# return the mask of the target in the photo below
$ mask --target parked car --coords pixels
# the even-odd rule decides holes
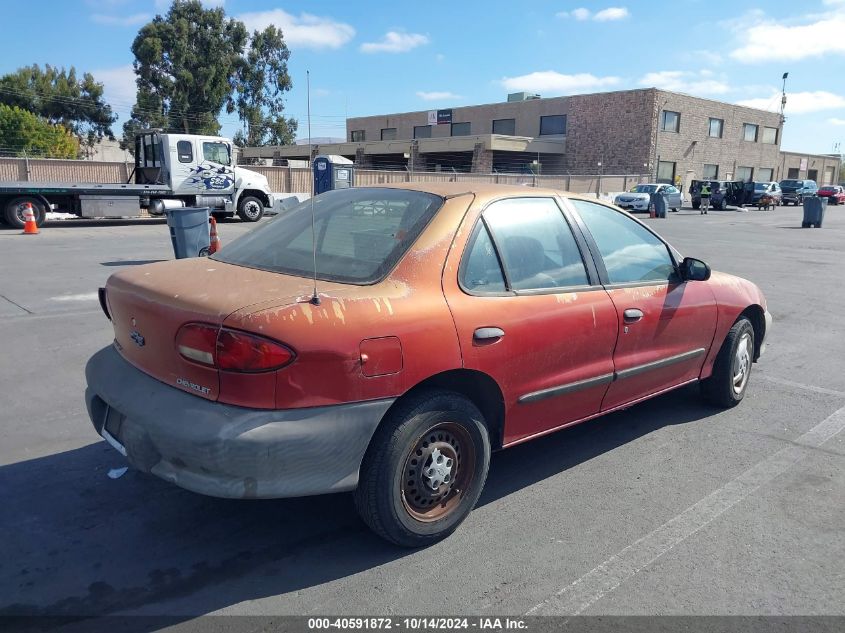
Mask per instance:
[[[756,205],[760,204],[761,198],[765,197],[769,199],[773,205],[778,206],[782,203],[782,193],[779,184],[776,182],[754,182],[754,189],[751,201],[751,204]]]
[[[779,181],[782,192],[783,205],[787,206],[790,204],[799,205],[803,203],[803,198],[809,196],[817,195],[818,187],[815,181],[802,179],[788,179]]]
[[[148,264],[113,273],[101,293],[101,306],[114,325],[114,343],[95,354],[86,365],[86,402],[94,428],[136,468],[198,493],[231,498],[274,498],[352,491],[362,519],[379,535],[402,546],[425,546],[453,532],[477,503],[487,475],[491,453],[696,382],[708,400],[722,407],[736,406],[745,395],[752,364],[763,352],[771,320],[762,291],[748,280],[712,271],[706,263],[680,254],[649,227],[612,205],[552,190],[475,184],[416,183],[330,191],[275,217],[211,256]]]
[[[820,188],[817,193],[818,197],[827,198],[829,203],[835,205],[845,203],[845,188],[838,185],[827,185]]]
[[[683,206],[683,195],[681,191],[675,187],[669,184],[655,183],[637,184],[631,191],[617,195],[614,200],[614,204],[621,208],[633,211],[641,211],[648,212],[651,194],[660,193],[666,195],[667,207],[673,211],[677,211]]]
[[[733,206],[737,207],[742,205],[744,200],[743,187],[743,181],[707,180],[710,185],[711,191],[710,207],[713,209],[725,210],[728,206]],[[697,210],[701,207],[700,188],[704,180],[692,180],[689,189],[692,207]]]

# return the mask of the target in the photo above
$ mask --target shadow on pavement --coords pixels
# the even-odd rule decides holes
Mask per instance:
[[[296,499],[253,501],[228,500],[199,496],[133,470],[118,479],[107,478],[108,469],[123,466],[123,458],[102,441],[78,449],[0,467],[0,513],[0,538],[6,553],[0,563],[0,617],[21,615],[87,617],[137,609],[160,602],[198,594],[190,607],[196,613],[206,613],[248,600],[285,594],[338,579],[405,557],[410,551],[387,544],[369,532],[356,515],[351,493]],[[693,422],[712,415],[714,410],[701,404],[694,389],[685,388],[624,411],[494,454],[481,506],[608,452],[664,426]]]

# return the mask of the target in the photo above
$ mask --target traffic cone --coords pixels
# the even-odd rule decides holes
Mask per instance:
[[[649,217],[652,218],[656,218],[656,211],[654,203],[650,203],[652,204],[649,204]]]
[[[24,213],[25,224],[23,234],[31,235],[38,234],[39,230],[35,219],[35,215],[31,203],[24,203],[25,208]]]
[[[210,223],[210,237],[209,256],[215,253],[221,248],[221,244],[217,229],[217,223],[215,218],[211,217],[209,221]]]

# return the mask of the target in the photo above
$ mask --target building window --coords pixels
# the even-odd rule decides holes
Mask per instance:
[[[777,144],[778,136],[778,129],[770,127],[764,127],[762,137],[762,143],[767,144]]]
[[[788,171],[787,178],[790,179],[798,179],[799,177],[799,168],[789,168]]]
[[[468,122],[461,123],[451,123],[451,136],[467,136],[471,134],[471,124]]]
[[[709,136],[716,138],[722,138],[724,125],[724,120],[716,118],[709,118]]]
[[[365,141],[365,130],[352,130],[350,133],[350,138],[351,142],[361,142]]]
[[[540,126],[539,135],[566,135],[566,115],[554,115],[550,116],[540,116]]]
[[[515,119],[509,119],[492,120],[492,134],[498,134],[515,136]]]
[[[396,128],[382,128],[381,131],[381,141],[391,140],[395,140],[397,136],[397,132]]]
[[[673,184],[675,175],[676,164],[675,162],[659,161],[658,164],[657,183],[662,183]]]
[[[773,168],[760,168],[758,171],[758,179],[763,182],[771,182],[773,179]]]
[[[738,166],[736,172],[736,179],[745,182],[753,180],[753,168],[745,166]]]
[[[661,130],[671,132],[679,132],[680,120],[680,113],[671,111],[664,110],[662,113],[661,124]]]
[[[758,125],[745,123],[743,126],[743,138],[745,141],[756,142],[758,135]]]
[[[189,163],[193,162],[193,147],[191,142],[183,140],[177,142],[177,151],[178,159],[180,163]]]
[[[421,126],[414,126],[414,139],[425,138],[431,138],[432,134],[432,125],[425,125]]]
[[[818,170],[816,169],[809,169],[807,175],[808,179],[814,181],[818,181]]]
[[[715,164],[704,164],[703,169],[703,179],[718,179],[719,166]]]

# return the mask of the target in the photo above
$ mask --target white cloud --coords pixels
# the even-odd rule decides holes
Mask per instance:
[[[799,114],[838,109],[845,109],[845,97],[825,91],[787,93],[787,103],[785,109],[785,114]],[[780,93],[774,93],[768,97],[743,100],[737,102],[738,105],[767,110],[779,111],[781,97]]]
[[[593,19],[597,21],[614,21],[624,19],[630,16],[628,9],[624,7],[610,7],[599,11],[594,15]]]
[[[355,36],[355,29],[350,25],[328,18],[305,13],[295,16],[280,9],[275,9],[269,11],[246,13],[236,17],[246,25],[248,31],[263,30],[271,24],[282,30],[285,41],[290,48],[337,49],[349,42]]]
[[[845,28],[845,14],[835,11],[827,15],[816,16],[817,21],[806,24],[789,25],[767,20],[746,28],[738,34],[744,42],[730,53],[731,58],[744,63],[755,63],[775,61],[790,61],[822,56],[828,54],[845,54],[845,37],[841,36]]]
[[[431,92],[419,91],[415,93],[420,98],[426,101],[435,101],[458,100],[463,99],[464,97],[448,91],[433,91]]]
[[[591,89],[603,88],[619,84],[619,78],[614,76],[598,77],[588,73],[570,74],[562,74],[555,71],[539,71],[515,77],[506,77],[501,80],[501,84],[509,91],[519,91],[542,92],[558,94],[566,94]]]
[[[630,16],[630,13],[626,7],[609,7],[598,11],[594,14],[586,8],[581,7],[568,11],[561,11],[556,13],[556,17],[564,19],[567,18],[572,18],[578,21],[585,21],[590,19],[601,22],[621,20]]]
[[[152,16],[146,13],[139,13],[123,16],[119,16],[96,13],[90,16],[91,20],[96,23],[111,26],[132,26],[142,24],[150,20]]]
[[[723,94],[730,91],[730,86],[722,80],[715,78],[713,72],[705,69],[697,72],[693,71],[669,71],[649,72],[639,80],[639,84],[643,86],[654,87],[677,92],[706,95]]]
[[[122,66],[91,71],[96,81],[103,83],[104,87],[104,100],[116,110],[121,111],[128,111],[135,102],[136,98],[136,77],[132,64],[127,64]]]
[[[845,126],[845,119],[833,117],[828,119],[828,123],[837,126]]]
[[[365,53],[402,53],[407,52],[419,46],[427,44],[430,40],[427,36],[420,34],[398,32],[396,31],[389,31],[384,36],[380,42],[366,42],[361,45],[360,50]]]

